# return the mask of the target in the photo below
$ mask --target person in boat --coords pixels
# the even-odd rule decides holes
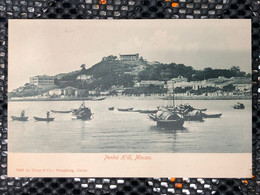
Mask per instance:
[[[24,118],[25,116],[25,110],[22,110],[21,113],[21,118]]]
[[[50,113],[51,112],[47,111],[47,119],[51,118],[50,117]]]
[[[83,108],[85,108],[85,103],[84,100],[80,107],[80,109]]]

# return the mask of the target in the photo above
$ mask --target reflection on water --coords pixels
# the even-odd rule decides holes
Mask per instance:
[[[80,107],[81,102],[77,101],[63,102],[64,101],[52,102],[47,101],[31,102],[9,102],[9,122],[8,137],[9,142],[8,149],[12,152],[61,152],[72,153],[89,152],[93,153],[118,152],[132,152],[169,153],[174,152],[185,153],[220,152],[251,152],[251,101],[248,100],[242,101],[247,108],[243,110],[233,110],[232,105],[236,102],[231,100],[205,100],[201,101],[197,100],[189,100],[176,103],[188,103],[193,106],[199,108],[208,108],[208,113],[222,113],[222,118],[207,118],[203,122],[185,121],[183,129],[175,130],[157,127],[155,122],[150,120],[147,114],[143,114],[134,112],[119,112],[116,108],[121,108],[134,107],[134,109],[154,109],[162,104],[162,100],[156,99],[109,98],[102,101],[86,101],[86,105],[89,106],[94,114],[94,119],[89,121],[75,120],[71,114],[51,113],[51,116],[56,118],[53,122],[46,122],[34,121],[33,116],[46,117],[46,110],[68,110]],[[27,122],[13,121],[10,118],[11,115],[18,116],[23,108],[29,118]],[[110,111],[107,109],[114,106],[116,110]]]

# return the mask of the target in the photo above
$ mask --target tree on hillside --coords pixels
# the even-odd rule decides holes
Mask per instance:
[[[83,64],[80,66],[82,70],[85,70],[86,68],[85,69],[86,65],[84,64]]]
[[[240,72],[240,67],[238,66],[232,66],[230,69],[232,73],[237,74]]]
[[[117,56],[109,55],[111,56],[104,57],[103,56],[102,61],[113,61],[117,59]]]

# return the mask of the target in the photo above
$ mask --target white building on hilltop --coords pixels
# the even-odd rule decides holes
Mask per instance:
[[[123,55],[119,54],[120,60],[123,61],[139,61],[139,53],[135,54],[125,54]]]

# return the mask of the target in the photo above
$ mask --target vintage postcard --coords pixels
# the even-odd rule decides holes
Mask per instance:
[[[8,51],[8,177],[196,177],[225,178],[251,177],[252,157],[251,64],[251,20],[9,20]]]

